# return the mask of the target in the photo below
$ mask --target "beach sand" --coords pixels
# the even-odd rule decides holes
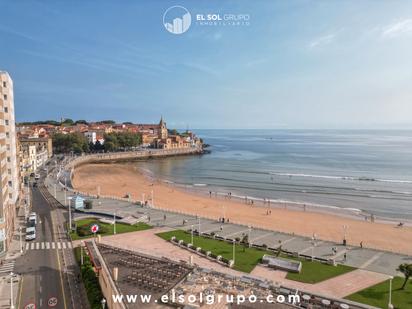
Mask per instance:
[[[318,239],[342,243],[343,235],[343,226],[347,226],[346,237],[349,245],[359,246],[361,241],[365,247],[385,250],[412,255],[411,241],[412,237],[412,227],[406,227],[398,228],[394,224],[372,223],[345,217],[306,211],[307,212],[271,207],[271,214],[267,216],[267,208],[263,207],[247,205],[238,201],[204,196],[184,191],[160,181],[153,181],[139,171],[137,164],[92,164],[80,166],[75,169],[72,182],[74,189],[92,194],[97,194],[97,186],[100,186],[100,194],[122,197],[129,193],[133,199],[140,200],[143,193],[149,201],[153,189],[155,206],[172,210],[177,210],[196,215],[217,218],[223,217],[223,212],[230,221],[263,228],[310,237],[315,233]]]

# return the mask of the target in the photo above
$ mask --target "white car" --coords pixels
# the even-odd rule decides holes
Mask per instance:
[[[36,237],[36,231],[35,227],[29,227],[27,228],[26,229],[26,235],[25,237],[26,241],[34,240]]]
[[[40,178],[40,174],[35,174],[35,180],[39,180]]]
[[[36,213],[32,213],[29,215],[28,222],[29,223],[34,226],[37,224],[37,217]]]

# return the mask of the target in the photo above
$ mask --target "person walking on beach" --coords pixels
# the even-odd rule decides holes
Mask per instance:
[[[363,248],[363,241],[361,241],[360,244],[360,248]]]
[[[211,199],[212,195],[212,191],[209,191],[209,196]]]

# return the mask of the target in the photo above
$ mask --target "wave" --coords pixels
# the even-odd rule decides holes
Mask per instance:
[[[319,175],[314,174],[292,173],[268,172],[270,173],[269,174],[278,176],[291,177],[302,177],[317,178],[330,179],[351,180],[358,181],[379,182],[399,183],[408,184],[412,184],[412,180],[406,180],[386,179],[382,179],[370,177],[361,176],[361,177],[345,176],[341,176]]]

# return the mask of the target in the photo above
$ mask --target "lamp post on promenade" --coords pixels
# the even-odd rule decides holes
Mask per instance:
[[[233,263],[235,263],[235,240],[233,240]]]
[[[113,229],[113,233],[116,234],[116,210],[114,211],[113,220],[114,224]]]
[[[388,309],[393,309],[392,298],[392,282],[393,278],[394,277],[390,276],[389,281],[389,294]]]
[[[342,226],[343,230],[343,245],[346,246],[347,241],[346,239],[348,226],[346,225],[344,225]]]

